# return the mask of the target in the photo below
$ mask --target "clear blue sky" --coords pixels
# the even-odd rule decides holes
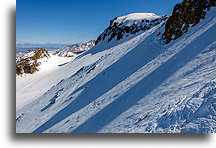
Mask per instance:
[[[175,4],[180,2],[183,0],[17,0],[16,15],[16,37],[18,41],[41,42],[58,42],[75,43],[81,41],[87,41],[92,39],[96,39],[101,32],[109,26],[109,21],[117,16],[120,16],[132,13],[143,13],[147,12],[152,13],[159,15],[171,14]]]

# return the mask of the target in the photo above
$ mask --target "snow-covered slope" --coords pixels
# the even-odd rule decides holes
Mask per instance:
[[[58,72],[61,68],[64,65],[74,59],[72,58],[66,58],[57,56],[50,54],[50,58],[47,59],[47,58],[40,59],[39,62],[41,63],[39,67],[38,68],[39,71],[33,74],[27,74],[25,73],[16,77],[16,106],[17,108],[22,106],[30,102],[36,98],[40,96],[48,90],[55,84],[59,82],[62,79],[59,77],[55,77],[55,74],[59,74]]]
[[[72,57],[76,55],[86,51],[93,47],[94,45],[95,47],[95,40],[91,40],[91,41],[84,43],[80,43],[69,45],[61,49],[60,49],[55,52],[54,51],[54,55],[57,55],[61,57]]]
[[[44,78],[48,81],[53,79],[60,80],[54,86],[43,94],[24,106],[17,108],[16,115],[16,133],[93,133],[97,132],[108,133],[143,133],[148,132],[152,133],[169,132],[203,132],[201,133],[215,132],[215,79],[215,49],[216,43],[215,38],[216,18],[215,13],[216,9],[212,8],[200,23],[190,29],[179,38],[166,45],[162,37],[165,24],[163,22],[139,34],[135,34],[129,38],[122,38],[121,42],[113,41],[112,46],[107,46],[102,49],[103,46],[97,45],[89,51],[64,65],[58,70],[54,71]],[[43,81],[39,84],[43,87]]]

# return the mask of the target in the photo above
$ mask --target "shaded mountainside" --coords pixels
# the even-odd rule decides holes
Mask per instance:
[[[36,50],[28,50],[31,52],[25,53],[18,53],[16,56],[16,74],[19,75],[20,75],[24,73],[28,73],[32,74],[36,72],[37,70],[38,72],[38,68],[36,67],[40,66],[41,62],[40,64],[39,60],[45,58],[50,58],[50,56],[47,50],[43,48],[40,48]]]
[[[91,41],[84,43],[80,43],[69,45],[61,49],[58,50],[53,54],[61,57],[73,57],[75,55],[80,54],[88,50],[94,46],[95,46],[95,40],[91,40]]]
[[[137,33],[141,31],[146,31],[155,26],[159,24],[163,21],[167,19],[168,18],[167,14],[166,16],[158,16],[152,13],[135,13],[120,17],[117,17],[110,21],[110,25],[109,26],[97,39],[95,43],[96,45],[100,42],[105,40],[105,39],[109,42],[113,40],[115,37],[118,41],[119,40],[125,37],[128,37],[129,35]]]
[[[210,8],[216,6],[216,1],[214,0],[184,0],[184,1],[180,3],[175,6],[172,14],[169,18],[166,23],[165,30],[163,37],[165,41],[165,43],[169,43],[169,42],[178,38],[188,31],[189,28],[194,26],[200,22],[201,20],[205,18],[206,12],[210,10]]]

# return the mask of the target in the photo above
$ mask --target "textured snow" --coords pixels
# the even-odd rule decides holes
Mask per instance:
[[[16,109],[16,132],[21,133],[121,133],[197,133],[206,133],[215,132],[215,88],[215,49],[216,43],[215,39],[216,23],[215,8],[213,8],[207,13],[206,18],[178,39],[168,44],[164,44],[162,38],[158,34],[164,32],[164,24],[162,23],[141,34],[133,36],[131,39],[123,40],[115,46],[115,42],[108,46],[104,47],[100,45],[93,48],[89,51],[82,55],[77,57],[70,62],[53,71],[48,73],[35,82],[42,88],[47,87],[47,82],[52,81],[53,87],[23,106]],[[31,91],[28,92],[29,97],[33,98],[34,95],[30,96]],[[18,98],[24,91],[17,95]]]
[[[119,17],[113,22],[116,22],[120,24],[122,23],[124,27],[125,26],[130,26],[139,22],[143,20],[150,20],[160,18],[160,16],[155,15],[157,14],[151,13],[133,13],[131,14]]]

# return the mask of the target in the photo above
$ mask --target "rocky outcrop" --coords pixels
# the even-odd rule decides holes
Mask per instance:
[[[110,25],[109,26],[97,39],[95,43],[96,44],[97,44],[107,38],[108,42],[112,41],[116,36],[117,41],[125,37],[128,37],[129,35],[137,33],[137,32],[149,30],[151,28],[159,24],[168,18],[168,15],[162,16],[158,16],[152,13],[148,13],[143,13],[143,18],[140,18],[140,14],[142,13],[136,13],[138,14],[132,14],[125,16],[121,17],[117,17],[110,21]],[[139,17],[136,16],[139,15]],[[145,14],[146,14],[146,18],[145,15]],[[131,19],[128,19],[129,18]]]
[[[24,55],[20,57],[17,57],[16,62],[16,74],[19,75],[23,74],[24,73],[28,73],[32,74],[36,72],[37,70],[38,72],[38,67],[41,63],[37,60],[44,58],[50,58],[50,56],[47,50],[43,48],[39,48],[39,49],[31,51],[32,52],[27,53]]]
[[[55,55],[62,57],[73,57],[75,55],[79,54],[88,50],[94,46],[95,46],[95,40],[91,40],[91,41],[84,43],[79,43],[70,45],[65,47],[61,49],[56,51],[54,54]]]
[[[176,39],[183,35],[184,33],[188,31],[189,28],[195,26],[198,22],[199,24],[200,20],[205,18],[206,13],[211,7],[216,6],[216,4],[215,0],[184,0],[184,1],[176,5],[175,6],[172,14],[166,22],[165,31],[163,34],[163,39],[164,39],[166,44],[171,42],[171,41]]]

